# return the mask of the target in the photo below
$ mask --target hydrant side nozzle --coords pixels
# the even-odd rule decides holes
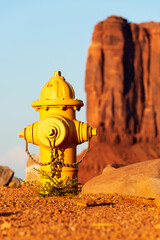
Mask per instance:
[[[95,128],[90,127],[88,124],[75,120],[73,120],[73,121],[75,125],[76,132],[77,134],[76,133],[78,143],[82,143],[86,141],[89,141],[87,140],[92,138],[92,136],[96,136],[97,134],[97,129]]]

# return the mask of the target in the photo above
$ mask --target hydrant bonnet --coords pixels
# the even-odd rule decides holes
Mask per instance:
[[[32,104],[33,107],[37,110],[38,110],[42,107],[59,106],[57,107],[64,106],[71,106],[75,108],[76,106],[76,110],[80,110],[81,107],[84,106],[83,101],[75,99],[75,94],[73,89],[71,85],[62,77],[60,72],[59,71],[55,71],[54,76],[50,78],[49,82],[46,83],[43,87],[41,91],[40,98],[40,100],[35,100]]]

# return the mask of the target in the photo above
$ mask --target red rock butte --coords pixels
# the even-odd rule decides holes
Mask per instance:
[[[87,121],[91,126],[96,127],[98,131],[98,135],[93,141],[91,147],[91,151],[80,167],[79,175],[82,182],[89,179],[101,172],[103,168],[109,163],[127,164],[159,157],[160,155],[159,145],[160,139],[160,46],[160,23],[154,22],[150,22],[138,24],[130,23],[121,17],[112,16],[98,23],[95,27],[88,53],[86,68],[85,83],[85,88],[87,96]]]

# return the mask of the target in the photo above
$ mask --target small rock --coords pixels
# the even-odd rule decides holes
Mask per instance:
[[[8,185],[12,178],[14,174],[14,171],[9,168],[10,167],[4,166],[1,165],[0,168],[0,186],[4,186]]]
[[[70,229],[73,231],[75,231],[75,227],[71,226]]]
[[[8,228],[12,227],[11,226],[11,223],[7,222],[4,222],[1,226],[1,230]]]
[[[36,164],[32,165],[31,165],[25,169],[25,181],[31,183],[35,182],[38,183],[40,182],[40,175],[38,171],[36,170],[40,170],[40,165]]]
[[[25,171],[25,181],[31,183],[39,183],[40,181],[40,174],[38,172],[40,169],[40,165],[37,163],[40,163],[40,154],[33,154],[32,156],[35,161],[31,160],[33,159],[29,157],[27,162],[26,165],[27,167]],[[37,169],[38,171],[35,170]]]
[[[77,204],[77,206],[82,207],[87,207],[87,202],[85,201],[78,201]]]
[[[158,230],[160,229],[160,224],[157,224],[153,227]]]
[[[26,164],[27,167],[37,164],[36,163],[37,162],[40,163],[40,154],[32,154],[33,159],[36,161],[36,162],[33,161],[32,158],[29,157]]]
[[[24,236],[26,233],[24,231],[20,231],[19,234],[20,236]]]
[[[87,207],[96,206],[96,202],[92,199],[86,199],[84,200],[80,200],[77,202],[77,206],[83,207]]]
[[[104,223],[93,223],[92,226],[97,227],[118,227],[118,224],[114,223],[109,223],[111,222],[107,223],[106,222]]]
[[[12,188],[18,188],[22,185],[21,184],[19,179],[15,177],[14,176],[8,186]]]
[[[160,208],[160,192],[158,193],[157,193],[155,197],[154,202],[158,208],[159,206]]]
[[[2,231],[3,236],[7,236],[7,231],[5,230]]]

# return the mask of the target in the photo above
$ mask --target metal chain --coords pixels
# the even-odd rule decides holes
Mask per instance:
[[[58,178],[59,178],[61,177],[61,173],[63,165],[59,159],[59,156],[58,151],[59,150],[55,149],[55,143],[56,135],[54,136],[53,145],[52,144],[49,138],[47,138],[49,142],[51,150],[51,159],[50,163],[51,167],[51,172],[52,178],[56,176]]]
[[[28,149],[28,143],[26,139],[26,149],[25,150],[27,154],[31,159],[32,160],[37,164],[41,166],[45,166],[50,165],[50,162],[44,163],[42,163],[34,159],[32,155],[30,153]]]
[[[51,173],[52,177],[55,177],[60,178],[61,176],[62,167],[70,167],[77,168],[77,167],[83,160],[86,156],[90,149],[90,138],[88,138],[88,147],[86,151],[83,156],[78,162],[70,164],[64,163],[64,149],[61,150],[60,158],[58,152],[58,151],[55,147],[56,136],[55,135],[53,142],[53,146],[49,138],[46,139],[48,139],[51,150],[51,160],[49,162],[45,163],[38,162],[38,161],[34,159],[34,158],[30,153],[28,149],[28,143],[26,139],[26,150],[25,150],[29,157],[37,164],[41,166],[44,166],[51,165]]]

